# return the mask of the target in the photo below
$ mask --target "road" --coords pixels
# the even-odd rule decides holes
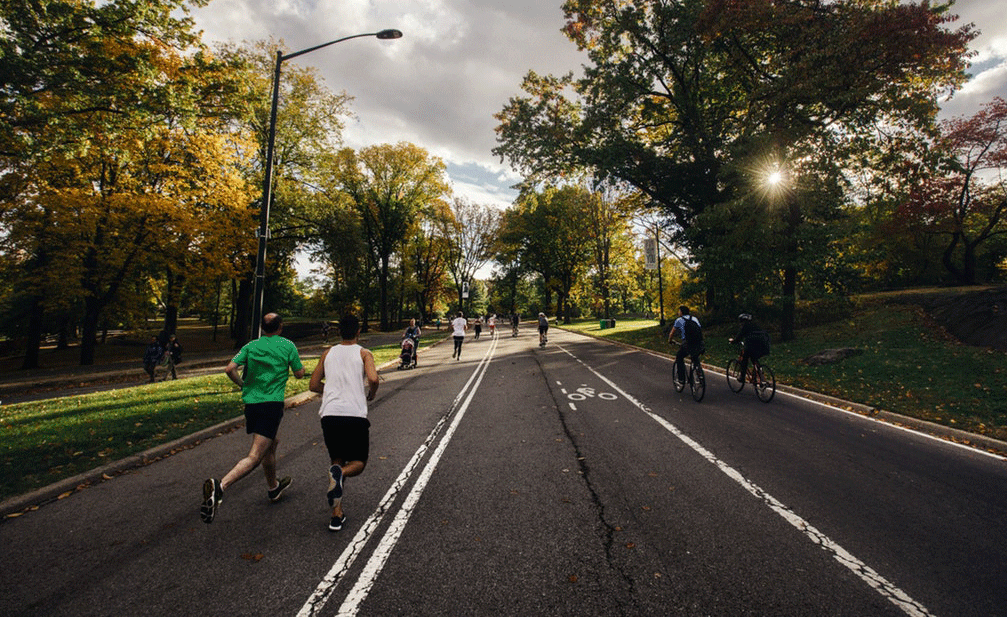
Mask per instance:
[[[204,525],[198,516],[202,479],[224,474],[250,445],[241,429],[0,524],[0,612],[5,615],[845,615],[1007,615],[1007,467],[1002,459],[781,393],[767,406],[747,390],[733,395],[720,375],[711,374],[706,398],[700,405],[669,387],[669,359],[560,331],[540,350],[530,329],[519,335],[468,341],[460,361],[450,359],[450,343],[426,350],[416,371],[383,371],[383,384],[371,408],[371,458],[363,476],[347,479],[343,504],[349,520],[340,533],[327,532],[326,455],[317,421],[317,400],[287,411],[280,433],[279,472],[295,479],[280,504],[269,504],[259,471],[230,488],[213,525]]]

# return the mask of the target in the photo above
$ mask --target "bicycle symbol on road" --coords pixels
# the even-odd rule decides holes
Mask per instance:
[[[575,391],[567,394],[568,399],[575,401],[582,401],[588,398],[596,397],[603,400],[615,400],[618,398],[615,394],[607,392],[598,392],[594,389],[583,385]]]

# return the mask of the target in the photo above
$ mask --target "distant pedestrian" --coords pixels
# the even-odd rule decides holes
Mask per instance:
[[[156,369],[164,354],[164,350],[156,336],[152,336],[151,340],[145,350],[143,358],[144,371],[149,375],[149,383],[155,383]]]
[[[479,340],[482,329],[483,320],[482,316],[478,316],[474,322],[473,327],[474,325],[474,340]]]
[[[496,314],[491,314],[488,319],[489,330],[491,338],[495,336]]]
[[[539,342],[540,347],[544,347],[547,341],[547,335],[549,327],[549,321],[543,311],[538,314],[538,320]]]
[[[323,353],[311,377],[309,390],[323,395],[319,411],[323,435],[330,461],[329,476],[328,505],[332,508],[329,531],[340,531],[346,520],[341,503],[344,479],[361,474],[367,463],[369,452],[369,421],[367,417],[367,401],[372,401],[380,384],[372,353],[357,343],[361,325],[355,315],[345,315],[339,321],[341,343],[331,347]],[[368,386],[365,393],[364,380]]]
[[[329,322],[330,321],[326,320],[322,322],[321,328],[321,332],[323,340],[323,343],[327,343],[331,327]]]
[[[162,380],[167,380],[168,374],[170,374],[173,380],[177,378],[175,367],[181,362],[182,345],[178,342],[176,334],[171,334],[168,338],[167,346],[164,352],[164,363],[166,366],[166,373]]]
[[[464,317],[463,312],[459,311],[456,318],[451,323],[453,330],[453,335],[454,349],[452,357],[460,361],[460,354],[465,335],[467,328],[467,321]]]
[[[211,478],[206,480],[203,487],[203,502],[200,512],[203,521],[210,524],[214,519],[225,489],[248,474],[262,463],[270,501],[277,502],[291,482],[291,477],[276,479],[276,462],[277,434],[284,410],[285,389],[291,370],[296,378],[303,378],[305,372],[294,343],[282,336],[282,319],[277,313],[269,313],[262,318],[262,336],[246,344],[227,365],[225,371],[229,378],[242,389],[242,399],[245,404],[246,432],[253,435],[252,445],[248,455],[242,459],[220,480]],[[244,379],[239,370],[243,365],[245,369]]]

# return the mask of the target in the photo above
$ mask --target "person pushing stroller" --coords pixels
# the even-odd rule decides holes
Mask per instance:
[[[399,368],[415,368],[417,364],[419,339],[422,332],[415,319],[411,319],[410,324],[404,332],[400,357],[400,364]]]

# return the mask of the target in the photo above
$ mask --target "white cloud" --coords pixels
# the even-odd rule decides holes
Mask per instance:
[[[269,38],[283,39],[290,50],[303,49],[345,36],[391,28],[402,30],[404,38],[391,41],[356,39],[290,61],[317,69],[330,88],[353,95],[352,109],[357,116],[344,133],[345,144],[355,148],[371,144],[405,141],[418,145],[446,161],[457,193],[478,202],[506,206],[515,194],[509,187],[519,179],[490,152],[496,146],[494,113],[498,113],[512,96],[519,95],[522,77],[531,69],[540,74],[561,74],[579,70],[586,57],[559,31],[564,26],[560,0],[251,0],[215,0],[192,14],[208,40],[248,41]],[[1002,0],[959,0],[951,10],[962,17],[952,28],[973,22],[981,33],[974,42],[973,78],[949,101],[942,104],[942,117],[972,114],[996,95],[1007,97],[1007,27]]]

